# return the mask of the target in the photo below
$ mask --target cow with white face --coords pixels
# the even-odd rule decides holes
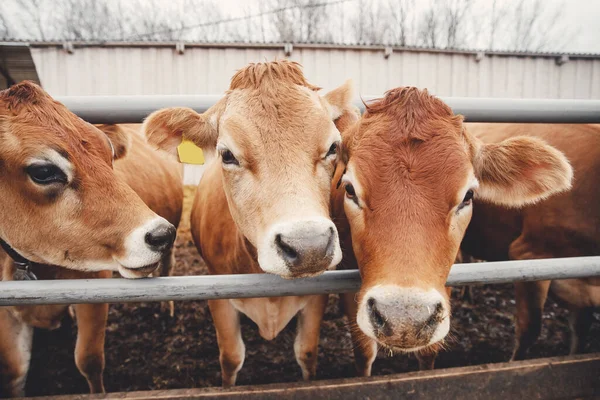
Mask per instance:
[[[516,137],[493,144],[485,144],[468,132],[461,116],[453,114],[450,108],[437,98],[415,88],[399,88],[389,91],[384,97],[369,104],[361,120],[342,133],[344,154],[333,181],[332,214],[337,224],[344,253],[341,268],[359,268],[362,278],[360,294],[344,294],[343,299],[346,311],[352,323],[358,327],[352,331],[358,373],[368,376],[379,346],[402,352],[416,352],[422,368],[432,368],[435,355],[450,330],[451,311],[448,293],[445,286],[449,271],[454,262],[477,199],[511,207],[529,204],[570,188],[573,173],[568,161],[562,153],[538,139],[529,137]]]
[[[331,220],[329,211],[330,187],[341,137],[335,124],[357,116],[351,102],[352,92],[349,83],[321,97],[317,93],[318,88],[307,82],[298,64],[287,61],[251,64],[236,73],[224,98],[203,114],[180,108],[161,110],[151,115],[145,123],[145,130],[150,142],[173,151],[184,137],[204,148],[216,148],[220,156],[207,169],[197,190],[191,214],[191,229],[196,245],[207,264],[211,274],[241,274],[267,272],[290,278],[316,275],[335,267],[342,258],[337,229]],[[257,324],[261,335],[268,340],[273,339],[295,315],[299,315],[298,332],[294,349],[305,380],[315,376],[320,323],[327,300],[326,296],[291,296],[287,297],[208,301],[217,332],[224,387],[233,385],[244,360],[245,349],[241,334],[240,313],[244,313]]]

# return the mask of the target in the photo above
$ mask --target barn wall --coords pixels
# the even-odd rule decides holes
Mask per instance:
[[[328,90],[352,77],[362,95],[378,95],[390,88],[403,85],[425,87],[438,96],[555,98],[600,99],[600,59],[573,59],[559,67],[552,57],[487,56],[477,63],[473,54],[417,52],[395,52],[386,60],[382,51],[362,49],[315,49],[295,48],[290,58],[303,64],[305,72],[310,81]],[[43,86],[53,95],[121,95],[166,94],[221,94],[227,88],[229,80],[235,71],[248,63],[284,57],[283,49],[223,48],[187,48],[182,56],[171,47],[92,47],[76,48],[72,55],[57,47],[33,47],[31,51]]]

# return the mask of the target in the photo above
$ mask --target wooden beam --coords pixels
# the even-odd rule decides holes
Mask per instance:
[[[236,387],[231,389],[209,388],[147,391],[126,393],[110,393],[106,395],[76,395],[48,397],[55,400],[106,399],[183,399],[227,398],[245,400],[271,400],[294,399],[307,400],[330,399],[397,399],[401,398],[420,399],[468,399],[472,400],[539,399],[557,399],[596,398],[600,396],[600,353],[530,360],[524,361],[415,372],[366,378],[351,378],[300,383]]]
[[[0,63],[0,73],[4,78],[6,82],[7,88],[8,88],[16,83],[16,82],[11,76],[6,65],[6,61],[4,53],[0,47],[0,54],[2,61],[2,63]]]

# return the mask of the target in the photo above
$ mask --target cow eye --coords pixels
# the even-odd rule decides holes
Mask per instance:
[[[474,194],[474,193],[472,189],[469,189],[465,195],[462,204],[466,205],[470,204],[473,198]]]
[[[461,210],[465,207],[469,206],[472,204],[472,200],[474,195],[474,191],[471,189],[469,189],[465,195],[462,202],[459,205],[457,209],[457,212]]]
[[[221,159],[222,157],[222,162],[223,164],[234,165],[239,165],[239,162],[235,157],[231,151],[227,149],[224,149],[220,151]]]
[[[331,156],[337,155],[339,147],[339,142],[335,142],[333,143],[332,143],[325,157],[326,158],[327,158]]]
[[[348,183],[344,186],[345,190],[345,194],[347,198],[356,202],[357,199],[355,190],[352,184]]]
[[[33,164],[26,167],[26,172],[34,183],[41,185],[48,185],[56,183],[66,184],[68,181],[66,174],[58,167],[52,164]]]

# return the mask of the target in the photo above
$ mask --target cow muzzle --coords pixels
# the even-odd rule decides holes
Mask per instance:
[[[160,217],[156,217],[136,229],[125,239],[125,256],[116,258],[119,265],[118,270],[123,277],[132,279],[146,277],[157,269],[161,260],[171,253],[176,236],[176,228],[166,220]]]
[[[269,230],[258,250],[258,260],[261,267],[265,272],[276,274],[286,278],[293,278],[314,276],[330,269],[334,269],[341,260],[341,251],[337,229],[331,221],[325,218],[317,218],[306,220],[300,220],[292,222],[275,224]]]
[[[369,289],[362,298],[358,309],[357,321],[359,328],[368,336],[374,339],[380,344],[386,347],[405,352],[414,352],[435,344],[445,338],[449,331],[450,323],[450,312],[448,302],[437,290],[433,289],[426,291],[418,288],[402,287],[394,285],[380,285]]]

